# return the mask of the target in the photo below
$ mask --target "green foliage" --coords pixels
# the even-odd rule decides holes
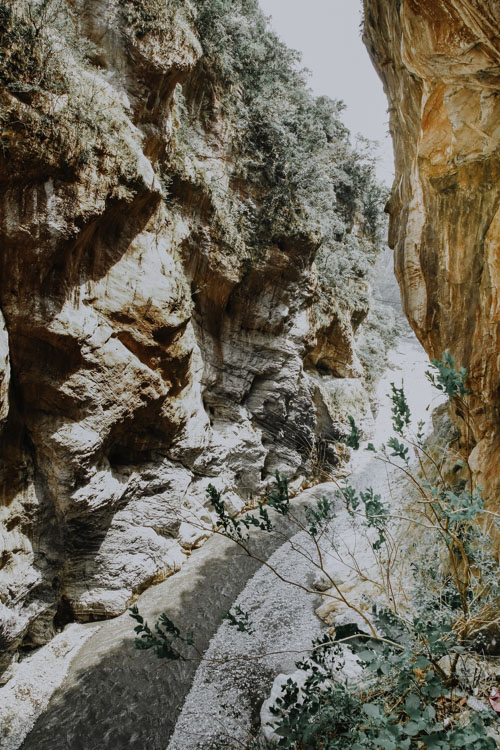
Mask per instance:
[[[451,626],[431,621],[416,621],[407,629],[390,611],[379,613],[379,623],[385,616],[392,625],[396,622],[400,646],[368,644],[357,650],[357,655],[365,669],[362,689],[355,690],[337,680],[332,672],[343,669],[337,644],[325,642],[318,658],[313,654],[311,658],[296,665],[306,674],[302,687],[290,678],[284,685],[272,711],[276,717],[276,734],[281,737],[278,746],[295,750],[306,748],[310,750],[342,750],[347,747],[353,750],[414,750],[426,748],[458,748],[470,745],[477,750],[493,750],[496,742],[486,735],[486,727],[492,721],[489,714],[473,716],[467,723],[451,722],[447,727],[442,720],[460,709],[460,704],[452,700],[446,677],[435,668],[438,658],[444,654],[460,654],[461,650],[450,638]]]
[[[286,251],[290,238],[318,250],[317,261],[322,297],[329,300],[344,294],[349,305],[362,295],[362,284],[350,289],[346,281],[364,279],[375,257],[385,223],[382,210],[386,195],[383,188],[376,183],[371,143],[361,143],[355,148],[351,147],[348,131],[340,120],[344,104],[322,97],[314,97],[307,85],[307,74],[300,66],[300,54],[286,47],[271,30],[256,0],[194,0],[195,23],[204,54],[200,65],[204,78],[214,85],[203,101],[191,100],[189,89],[175,92],[180,124],[174,136],[175,145],[172,161],[183,180],[196,181],[211,198],[211,228],[218,238],[234,247],[240,255],[258,258],[261,251],[273,244]],[[232,139],[232,164],[226,189],[209,160],[195,158],[196,154],[206,152],[203,133],[216,126],[221,118]]]
[[[335,516],[334,509],[334,503],[326,497],[323,497],[318,500],[315,507],[307,507],[305,513],[308,525],[307,530],[312,537],[317,537],[332,520]]]
[[[223,615],[223,619],[227,620],[230,626],[235,627],[240,632],[244,632],[251,634],[255,632],[250,621],[248,613],[243,611],[240,606],[236,606],[233,612],[229,611]]]
[[[373,544],[375,551],[380,549],[385,540],[385,536],[384,532],[390,517],[390,506],[382,501],[381,495],[375,493],[372,487],[368,487],[364,491],[360,491],[359,495],[349,482],[345,480],[340,491],[336,492],[336,498],[344,502],[346,508],[351,516],[362,515],[364,520],[363,522],[366,528],[377,530],[378,538]]]
[[[185,7],[181,0],[118,0],[125,22],[128,26],[132,27],[137,37],[141,38],[148,34],[168,34],[175,19],[175,11]]]
[[[453,525],[457,525],[464,521],[472,521],[484,511],[484,502],[481,494],[477,491],[471,493],[464,490],[458,493],[448,489],[440,492],[438,488],[431,488],[432,494],[439,502],[433,503],[433,508],[435,512],[440,518],[445,519]]]
[[[360,447],[361,436],[361,432],[359,428],[358,428],[354,419],[351,415],[349,415],[350,433],[341,439],[341,443],[342,442],[349,447],[357,451]]]
[[[465,386],[467,375],[467,370],[462,367],[456,370],[453,356],[448,351],[444,351],[441,360],[433,358],[431,366],[435,372],[429,371],[425,373],[430,382],[439,390],[447,394],[450,399],[456,398],[457,396],[462,398],[471,393]]]
[[[390,396],[392,403],[392,419],[393,429],[400,435],[402,435],[404,428],[409,426],[411,421],[411,414],[404,390],[403,385],[401,388],[397,388],[394,383],[391,383],[391,392]]]
[[[337,497],[339,500],[343,500],[348,511],[352,515],[354,515],[354,511],[356,511],[360,504],[360,501],[357,494],[356,490],[351,486],[347,480],[344,480],[341,490],[337,493]]]
[[[243,540],[250,527],[256,527],[264,531],[271,531],[273,527],[267,510],[262,502],[258,502],[258,516],[251,512],[239,517],[230,515],[226,510],[225,503],[221,498],[220,494],[212,484],[206,489],[220,524],[226,536],[234,540]]]
[[[365,523],[368,528],[373,528],[377,530],[379,538],[373,543],[373,548],[376,550],[380,549],[385,540],[384,530],[390,517],[390,510],[388,505],[382,502],[381,496],[375,493],[371,487],[363,491],[359,495],[364,507],[364,513],[366,518]]]
[[[279,472],[276,472],[274,485],[268,494],[265,503],[258,501],[257,506],[257,513],[251,512],[237,517],[229,514],[226,509],[225,504],[216,488],[210,484],[207,489],[209,497],[224,533],[230,538],[242,540],[251,527],[255,527],[267,532],[272,531],[273,527],[266,505],[273,508],[279,515],[288,515],[290,502],[287,479],[280,476]]]
[[[272,507],[281,515],[287,515],[290,508],[290,501],[288,487],[288,482],[287,478],[281,476],[277,470],[275,473],[275,479],[274,486],[269,493],[267,499],[267,504]]]
[[[400,441],[394,435],[387,441],[387,445],[392,451],[391,456],[401,458],[407,465],[409,462],[409,449],[404,443]]]
[[[172,661],[185,660],[185,658],[175,645],[183,643],[189,646],[193,645],[193,633],[188,633],[184,638],[181,634],[180,631],[165,613],[161,614],[159,619],[154,626],[154,631],[151,630],[140,613],[137,606],[134,606],[129,609],[130,615],[139,624],[133,629],[138,636],[134,641],[134,647],[139,650],[147,650],[152,649],[157,657],[163,659],[167,659]]]
[[[412,567],[415,585],[411,593],[413,617],[401,616],[391,609],[373,608],[379,628],[393,643],[378,643],[376,639],[366,641],[357,654],[365,668],[363,687],[354,690],[335,681],[329,668],[313,669],[307,661],[297,665],[307,673],[303,689],[290,678],[275,706],[280,747],[303,749],[342,748],[380,750],[414,750],[438,748],[444,750],[471,746],[477,750],[493,750],[495,742],[486,731],[493,718],[489,711],[459,720],[461,705],[452,688],[461,684],[456,664],[476,646],[480,648],[482,623],[496,617],[500,592],[497,568],[491,542],[476,522],[485,510],[480,491],[448,486],[439,475],[440,484],[425,483],[424,517],[429,525],[431,555],[420,563],[414,560]],[[376,529],[379,537],[373,545],[381,563],[390,556],[392,547],[387,532],[392,510],[371,487],[359,493],[345,481],[337,496],[344,501],[349,514],[364,517],[365,526]],[[419,422],[416,442],[407,443],[411,417],[404,390],[393,385],[391,391],[394,434],[379,451],[371,444],[367,447],[386,462],[397,456],[409,468],[411,445],[416,450],[425,450],[423,425]],[[465,369],[455,370],[450,357],[444,357],[444,372],[439,372],[434,384],[451,397],[467,395]],[[344,701],[349,701],[351,725],[346,728]],[[443,565],[443,555],[449,555],[449,565]],[[329,647],[339,648],[333,640]]]
[[[349,692],[341,683],[327,679],[321,665],[313,665],[309,666],[308,673],[303,689],[299,689],[298,685],[290,678],[282,688],[282,694],[276,701],[273,711],[277,718],[276,734],[280,737],[278,748],[329,748],[329,750],[341,750],[351,746],[351,742],[362,719],[362,702]]]
[[[427,448],[425,441],[425,422],[421,419],[417,424],[416,440],[418,447],[422,450],[426,450]]]

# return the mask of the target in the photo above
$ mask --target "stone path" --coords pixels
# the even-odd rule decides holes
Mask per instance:
[[[214,747],[217,740],[223,748],[244,747],[250,729],[258,725],[260,707],[278,673],[294,671],[295,661],[301,657],[296,652],[310,648],[312,638],[320,635],[325,628],[313,611],[320,603],[319,595],[312,595],[281,581],[268,567],[262,566],[249,581],[234,604],[249,614],[254,634],[240,633],[226,622],[221,625],[205,653],[206,660],[197,671],[192,688],[188,695],[169,746],[169,750],[179,750]],[[284,577],[309,587],[313,581],[316,570],[303,556],[292,551],[289,544],[284,543],[267,561]],[[314,555],[310,538],[303,532],[292,537],[292,543],[309,554]],[[310,493],[310,504],[323,495],[333,496],[335,485],[323,484]],[[219,659],[231,659],[221,663]]]
[[[322,602],[319,592],[315,595],[282,581],[267,566],[261,566],[246,585],[234,604],[249,614],[255,632],[251,634],[241,633],[224,621],[213,637],[205,654],[206,661],[199,666],[167,750],[222,748],[226,750],[244,748],[251,729],[257,729],[261,704],[269,693],[277,675],[294,673],[296,660],[305,658],[313,640],[325,631],[326,627],[314,612]],[[340,543],[340,561],[327,557],[328,541],[323,544],[327,570],[334,580],[344,580],[352,571],[347,567],[350,560],[343,561],[344,548],[356,549],[356,559],[364,570],[373,565],[373,557],[364,535],[359,533],[342,503],[337,501],[336,516],[332,524],[333,535]],[[284,578],[310,588],[319,571],[302,553],[317,559],[310,536],[302,532],[295,535],[272,554],[268,562]],[[386,473],[385,466],[372,460],[350,477],[350,481],[359,491],[371,485],[375,492],[387,494],[388,483],[393,478]],[[337,484],[324,483],[308,493],[309,504],[324,496],[334,500]],[[366,626],[359,617],[347,610],[342,619],[343,626],[353,622],[366,631]],[[220,663],[221,658],[231,660]]]
[[[88,639],[71,663],[66,677],[22,744],[22,750],[122,750],[129,747],[152,750],[165,750],[197,667],[195,662],[159,662],[152,653],[142,653],[133,649],[133,622],[127,614],[101,624],[97,632]],[[143,593],[137,603],[151,625],[162,611],[167,611],[172,620],[182,629],[196,631],[198,648],[204,651],[226,612],[259,566],[257,562],[244,555],[234,543],[215,535],[188,559],[179,573]],[[254,551],[265,558],[283,543],[283,536],[263,535],[254,539]],[[289,525],[282,525],[281,534],[293,531]],[[0,747],[15,750],[5,742]]]

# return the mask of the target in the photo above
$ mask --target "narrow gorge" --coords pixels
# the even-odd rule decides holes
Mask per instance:
[[[307,605],[275,589],[284,628],[276,642],[303,647],[303,636],[345,637],[381,637],[366,603],[378,586],[354,585],[357,617],[346,618],[324,598],[342,573],[321,563],[322,578],[290,561],[296,530],[278,503],[272,525],[260,504],[286,476],[291,506],[310,523],[309,502],[337,503],[350,473],[357,493],[369,482],[402,514],[400,495],[421,503],[368,455],[357,463],[350,448],[376,449],[371,442],[396,414],[405,422],[404,401],[382,402],[393,379],[410,387],[409,405],[428,427],[435,401],[420,384],[426,367],[400,315],[387,242],[387,225],[405,315],[430,361],[450,353],[452,366],[435,377],[463,366],[461,400],[443,385],[450,402],[434,415],[435,436],[417,444],[433,457],[437,446],[453,444],[454,457],[443,464],[448,493],[470,491],[468,503],[496,519],[500,486],[499,352],[500,195],[500,7],[497,0],[363,0],[363,40],[386,91],[396,171],[391,193],[377,180],[374,158],[343,125],[343,103],[312,94],[299,57],[272,32],[257,0],[1,0],[0,5],[0,443],[0,749],[5,750],[90,750],[148,746],[152,750],[243,747],[358,748],[356,742],[283,744],[277,735],[247,739],[238,714],[230,740],[199,728],[196,740],[181,734],[191,724],[189,688],[204,683],[197,659],[229,645],[224,613],[274,587],[265,577],[273,559],[281,560],[318,599]],[[137,603],[151,625],[162,611],[197,638],[198,657],[167,664],[133,648],[133,624],[126,610]],[[241,714],[257,733],[276,674],[293,672],[293,657],[268,664],[229,673],[253,705]],[[220,530],[259,512],[273,533],[246,556]],[[477,632],[487,631],[490,657],[498,658],[498,602]],[[354,504],[324,516],[348,540]],[[368,546],[377,553],[388,538],[377,520]],[[495,572],[485,550],[483,593],[487,599]],[[265,647],[274,648],[265,604],[261,605]],[[491,733],[468,741],[475,750],[491,748]],[[383,745],[380,731],[368,748],[417,748],[416,744]],[[385,506],[373,505],[367,520],[385,518]],[[220,702],[217,679],[209,670],[208,682]],[[223,713],[230,715],[231,685]],[[500,676],[489,662],[484,674]]]

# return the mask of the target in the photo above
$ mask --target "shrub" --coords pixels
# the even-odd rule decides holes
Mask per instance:
[[[184,8],[183,0],[118,0],[125,22],[128,26],[132,27],[137,37],[140,38],[148,34],[156,34],[154,35],[168,34],[172,32],[172,23],[175,15],[175,11]]]
[[[46,169],[77,173],[89,166],[98,167],[102,174],[112,174],[132,190],[136,176],[136,164],[123,108],[105,81],[98,78],[88,59],[93,47],[85,39],[80,37],[70,7],[62,0],[16,0],[11,3],[0,0],[0,81],[6,89],[0,98],[0,124],[2,131],[1,147],[4,155],[9,157],[10,167],[17,163],[24,173],[28,165],[35,168],[41,164]]]
[[[23,2],[8,3],[3,0],[0,4],[0,82],[10,91],[26,98],[38,91],[62,92],[67,84],[67,77],[63,68],[58,64],[56,47],[48,32],[51,26],[66,13],[66,8],[60,0],[34,0]]]

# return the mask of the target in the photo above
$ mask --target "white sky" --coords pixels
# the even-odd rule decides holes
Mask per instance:
[[[265,14],[272,17],[271,25],[287,45],[302,52],[304,66],[311,70],[310,85],[316,94],[343,100],[347,107],[343,114],[343,120],[354,136],[358,133],[380,144],[377,173],[380,179],[390,186],[393,178],[393,163],[391,139],[388,133],[387,101],[384,94],[382,84],[375,71],[361,39],[360,25],[361,19],[361,0],[258,0]]]

